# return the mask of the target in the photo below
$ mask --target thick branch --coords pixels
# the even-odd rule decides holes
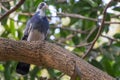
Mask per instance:
[[[104,72],[98,69],[86,62],[80,58],[76,56],[70,52],[54,44],[44,41],[31,42],[23,41],[15,41],[7,39],[0,38],[0,60],[3,61],[13,60],[20,61],[33,64],[40,66],[42,66],[54,68],[59,70],[71,76],[74,72],[75,71],[74,69],[76,65],[79,71],[80,71],[82,80],[113,80],[115,79],[108,75]]]

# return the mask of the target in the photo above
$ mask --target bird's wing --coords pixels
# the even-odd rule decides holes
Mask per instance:
[[[46,17],[42,18],[39,18],[39,17],[35,15],[35,16],[32,17],[27,23],[23,38],[22,39],[22,40],[33,41],[41,40],[45,40],[47,33],[49,29],[49,23]]]
[[[27,40],[29,34],[31,29],[32,29],[32,24],[30,23],[30,19],[27,23],[24,33],[23,38],[22,36],[22,40]]]
[[[43,25],[47,27],[45,27],[46,29],[45,34],[45,38],[49,32],[49,23],[47,17],[45,17],[44,21],[46,22],[44,24],[46,25]]]
[[[31,24],[32,29],[29,34],[27,41],[32,41],[41,40],[45,40],[47,33],[47,32],[49,28],[49,23],[46,18],[47,17],[43,17],[39,18],[41,17],[35,15],[35,16],[31,18],[31,20],[32,26]]]

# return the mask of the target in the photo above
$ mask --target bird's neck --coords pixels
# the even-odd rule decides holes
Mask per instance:
[[[39,14],[37,14],[41,17],[45,17],[45,15],[46,15],[44,10],[39,10]]]

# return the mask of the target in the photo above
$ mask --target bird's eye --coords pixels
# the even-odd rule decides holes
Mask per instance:
[[[42,3],[41,3],[39,7],[39,9],[43,9],[41,8],[46,4]]]

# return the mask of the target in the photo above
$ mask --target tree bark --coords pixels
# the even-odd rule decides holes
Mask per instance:
[[[72,76],[75,72],[76,71],[81,78],[83,80],[115,80],[114,78],[110,76],[106,73],[102,71],[91,65],[85,61],[73,54],[67,50],[63,49],[65,48],[60,47],[53,43],[50,43],[46,41],[34,41],[30,42],[24,41],[16,41],[8,39],[0,38],[0,61],[7,61],[12,60],[24,62],[37,65],[38,66],[50,67],[56,69],[57,69],[69,75],[70,76]]]

